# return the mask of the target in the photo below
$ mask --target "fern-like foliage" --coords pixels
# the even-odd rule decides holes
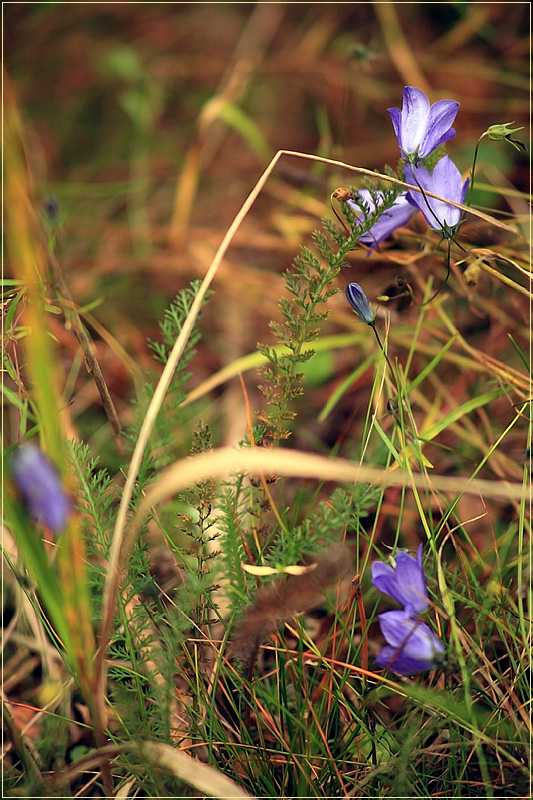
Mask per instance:
[[[347,531],[353,532],[361,530],[360,520],[368,515],[378,502],[379,490],[364,484],[357,484],[348,488],[336,488],[328,499],[320,503],[318,510],[310,514],[297,526],[285,532],[281,531],[265,559],[266,563],[273,566],[287,566],[312,556],[333,544],[340,544]]]
[[[221,577],[222,589],[227,599],[229,608],[232,613],[238,613],[249,601],[249,595],[253,587],[253,579],[243,570],[242,565],[250,561],[248,546],[249,538],[249,491],[245,490],[243,477],[237,477],[234,486],[227,485],[223,490],[217,502],[218,526],[221,533],[220,538],[220,556],[219,573]]]
[[[142,539],[136,543],[128,565],[128,574],[118,599],[118,613],[108,649],[110,697],[124,736],[145,736],[149,731],[154,737],[170,741],[171,678],[174,668],[174,658],[160,643],[161,631],[165,630],[164,609],[151,595],[150,588],[153,584],[147,546]],[[106,470],[100,469],[98,458],[91,457],[89,445],[70,441],[67,446],[77,484],[76,503],[84,531],[88,558],[88,573],[91,592],[93,622],[101,621],[101,604],[117,504],[116,491]]]
[[[364,231],[355,228],[347,238],[342,230],[326,219],[323,224],[330,237],[320,231],[315,231],[313,237],[315,252],[304,246],[294,262],[294,269],[284,273],[284,282],[290,297],[280,299],[280,306],[284,322],[271,322],[270,326],[277,339],[286,348],[280,353],[270,346],[258,343],[258,350],[271,362],[259,372],[265,382],[259,387],[266,400],[266,408],[259,414],[259,421],[265,426],[266,434],[275,444],[291,436],[290,424],[296,418],[291,401],[303,394],[303,374],[298,367],[314,355],[314,350],[304,348],[319,336],[321,323],[327,318],[328,313],[324,306],[328,299],[339,291],[333,284],[343,266],[348,266],[344,259],[353,248]]]
[[[149,348],[154,352],[155,359],[161,363],[166,364],[170,352],[182,328],[184,322],[188,315],[201,284],[200,280],[191,281],[190,286],[179,293],[165,312],[160,327],[162,338],[160,342],[148,339]],[[186,371],[189,364],[194,355],[194,349],[201,337],[199,330],[195,329],[191,333],[180,361],[179,367],[174,376],[171,384],[170,391],[175,392],[184,386],[191,375]]]
[[[185,409],[182,404],[186,396],[184,388],[191,376],[189,365],[195,354],[195,348],[201,338],[200,330],[196,326],[190,335],[172,379],[162,408],[158,416],[152,436],[152,449],[147,451],[139,476],[139,485],[149,478],[145,471],[153,473],[155,467],[162,467],[172,459],[171,447],[175,440],[176,427],[180,424],[186,429],[189,422],[190,411]],[[148,340],[148,345],[154,354],[154,360],[162,364],[166,364],[171,350],[181,330],[200,287],[202,281],[194,280],[187,288],[180,291],[164,314],[164,318],[160,324],[161,341]],[[139,422],[126,432],[127,439],[132,443],[136,441],[145,407],[153,396],[157,376],[154,370],[151,380],[144,384],[144,395]],[[204,306],[212,292],[207,292],[204,301]]]
[[[210,572],[210,562],[219,554],[212,544],[219,534],[213,531],[214,522],[212,511],[216,493],[216,482],[211,479],[206,479],[189,488],[186,492],[180,493],[179,498],[191,510],[187,513],[181,513],[179,517],[181,530],[191,540],[192,548],[181,553],[192,556],[192,564],[185,560],[183,567],[187,575],[187,584],[192,590],[192,596],[196,597],[196,605],[193,616],[196,625],[203,630],[208,622],[208,602],[206,596],[219,587],[207,580]],[[191,455],[208,452],[212,449],[212,437],[210,428],[201,420],[194,430]],[[191,583],[195,584],[193,589]]]
[[[116,500],[111,478],[106,470],[99,468],[99,458],[90,456],[90,445],[69,440],[67,447],[71,464],[77,481],[76,506],[81,516],[89,561],[88,573],[91,589],[93,619],[101,619],[100,607],[105,579],[104,565],[108,559],[112,532],[116,514]]]
[[[109,678],[109,698],[114,710],[114,732],[119,738],[150,737],[171,742],[174,735],[173,708],[175,701],[175,676],[180,671],[179,654],[183,653],[194,626],[207,623],[207,609],[213,607],[208,596],[214,585],[207,565],[212,555],[208,549],[212,524],[210,516],[215,493],[214,481],[205,481],[185,492],[182,498],[191,510],[187,523],[182,519],[182,527],[192,538],[192,560],[185,549],[173,548],[176,561],[186,565],[181,586],[164,600],[154,580],[150,546],[145,536],[141,535],[133,548],[118,598],[117,613],[108,648]],[[77,504],[86,537],[94,621],[101,620],[101,603],[119,492],[107,472],[99,467],[98,458],[91,458],[89,445],[70,443],[69,451],[78,487]],[[152,481],[158,469],[172,458],[172,447],[177,424],[189,421],[181,405],[185,397],[184,387],[190,376],[188,368],[201,334],[197,329],[192,333],[173,378],[151,441],[139,470],[132,498],[132,508],[136,505],[148,482]],[[156,360],[165,364],[201,284],[197,281],[180,293],[167,310],[161,325],[161,342],[149,342]],[[211,433],[201,422],[193,435],[191,453],[211,449]],[[152,398],[157,377],[154,370],[153,381],[147,381],[144,390],[144,403]],[[127,432],[127,438],[134,443],[141,420]]]

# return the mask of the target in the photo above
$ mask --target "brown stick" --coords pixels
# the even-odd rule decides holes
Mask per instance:
[[[64,298],[69,304],[69,309],[64,309],[65,318],[69,317],[74,325],[73,330],[83,352],[87,370],[93,377],[102,401],[103,406],[113,431],[118,450],[122,453],[121,432],[121,425],[102,372],[96,357],[93,345],[88,335],[87,331],[79,314],[69,289],[64,278],[62,270],[58,260],[54,254],[49,251],[48,257],[54,284]]]

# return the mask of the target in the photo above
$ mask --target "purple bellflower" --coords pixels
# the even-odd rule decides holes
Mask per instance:
[[[418,620],[417,616],[427,610],[429,602],[422,561],[422,546],[418,547],[416,559],[408,553],[401,551],[396,555],[396,567],[380,562],[375,562],[372,566],[372,582],[375,587],[402,605],[404,609],[385,612],[378,617],[381,631],[387,644],[376,657],[378,667],[387,668],[400,675],[411,675],[431,669],[443,661],[444,646],[427,625]]]
[[[380,668],[388,668],[399,675],[410,675],[429,670],[442,663],[445,649],[441,642],[427,625],[411,616],[409,610],[392,610],[379,615],[380,628],[387,644],[376,657],[376,662]]]
[[[396,108],[388,109],[402,154],[409,163],[416,164],[426,157],[442,144],[455,136],[455,130],[451,127],[453,123],[459,108],[459,102],[451,100],[441,100],[431,105],[426,95],[419,89],[409,86],[404,88],[402,109]]]
[[[390,209],[382,213],[370,230],[359,239],[360,242],[371,245],[371,249],[374,249],[398,228],[407,223],[416,212],[408,199],[408,192],[399,195]],[[361,189],[357,194],[367,209],[367,214],[371,213],[376,209],[376,205],[369,190]],[[352,210],[357,212],[361,210],[354,200],[346,200]],[[379,191],[376,196],[378,208],[383,201],[383,194]],[[364,221],[366,214],[361,214],[357,220],[358,225]]]
[[[350,283],[346,288],[345,292],[349,304],[362,320],[369,325],[373,326],[376,314],[372,310],[365,294],[359,284],[355,283]]]
[[[19,448],[12,457],[12,474],[16,485],[28,510],[37,521],[47,526],[55,533],[59,533],[66,527],[70,511],[70,502],[55,468],[49,460],[36,445],[29,443]]]
[[[422,561],[422,545],[417,548],[417,555],[416,559],[410,554],[400,550],[396,557],[396,568],[382,562],[373,562],[372,567],[372,584],[380,591],[386,594],[405,608],[410,611],[411,616],[415,616],[427,610],[428,606],[428,596]]]
[[[426,192],[431,192],[453,202],[464,203],[470,179],[463,181],[458,169],[449,157],[445,156],[437,162],[432,173],[421,166],[412,168],[410,164],[405,164],[405,181],[412,185],[418,185]],[[408,196],[410,202],[420,209],[431,228],[437,230],[446,238],[452,238],[461,219],[462,210],[444,201],[425,196],[418,192],[410,192]]]

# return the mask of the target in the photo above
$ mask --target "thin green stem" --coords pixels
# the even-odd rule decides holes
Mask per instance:
[[[446,264],[446,269],[447,269],[445,277],[441,285],[428,300],[422,303],[417,304],[422,307],[429,304],[437,297],[447,284],[451,271],[451,241],[453,241],[449,238],[447,239],[448,247],[447,245]]]
[[[372,323],[368,323],[372,329],[377,340],[379,346],[385,358],[392,375],[393,380],[399,391],[399,383],[395,371],[384,347],[377,330],[375,326],[374,320]]]
[[[457,241],[452,234],[453,231],[457,231],[462,223],[465,213],[464,211],[460,222],[456,225],[450,228],[447,223],[440,220],[431,206],[424,190],[420,184],[413,170],[413,176],[416,184],[419,189],[430,212],[437,222],[439,227],[438,228],[442,235],[442,237],[447,239],[448,241],[453,240],[456,245],[464,252],[467,252]]]
[[[475,149],[474,154],[470,175],[470,185],[469,185],[467,198],[465,204],[468,205],[472,195],[474,187],[475,179],[475,170],[477,162],[479,148],[482,140],[485,138],[486,132],[478,138]]]

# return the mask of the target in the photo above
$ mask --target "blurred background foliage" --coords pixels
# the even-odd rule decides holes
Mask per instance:
[[[145,338],[157,336],[157,323],[170,299],[193,278],[203,277],[221,238],[272,155],[280,148],[318,154],[380,171],[384,164],[396,165],[399,153],[386,108],[400,105],[403,85],[416,85],[435,99],[448,96],[461,102],[456,136],[447,149],[463,173],[468,171],[477,137],[492,123],[514,120],[523,124],[529,110],[528,3],[347,3],[343,4],[273,3],[248,4],[8,3],[4,5],[5,66],[23,115],[29,165],[35,184],[35,200],[44,218],[50,197],[55,202],[52,219],[44,220],[52,229],[57,254],[74,300],[94,316],[93,334],[106,381],[121,415],[127,417],[137,368],[152,365]],[[288,158],[282,161],[241,228],[215,283],[216,296],[206,311],[203,344],[194,365],[194,385],[234,359],[253,350],[257,341],[270,340],[268,321],[279,316],[280,276],[327,210],[330,191],[354,180],[349,173]],[[111,437],[94,385],[76,357],[78,344],[59,318],[49,321],[61,347],[70,395],[71,412],[82,437],[103,442]],[[490,192],[491,185],[526,189],[529,183],[528,158],[500,142],[481,147],[476,203],[521,213],[519,199]],[[353,278],[364,285],[371,297],[393,282],[398,268],[388,259],[386,246],[383,255],[352,254]],[[220,441],[234,441],[242,435],[242,415],[230,411],[242,406],[241,389],[231,382],[207,416],[221,415]],[[314,417],[321,408],[320,386],[341,376],[345,366],[326,354],[306,367],[316,387]],[[353,330],[353,318],[340,297],[332,300],[328,333]],[[493,235],[480,230],[479,243],[484,244]]]

